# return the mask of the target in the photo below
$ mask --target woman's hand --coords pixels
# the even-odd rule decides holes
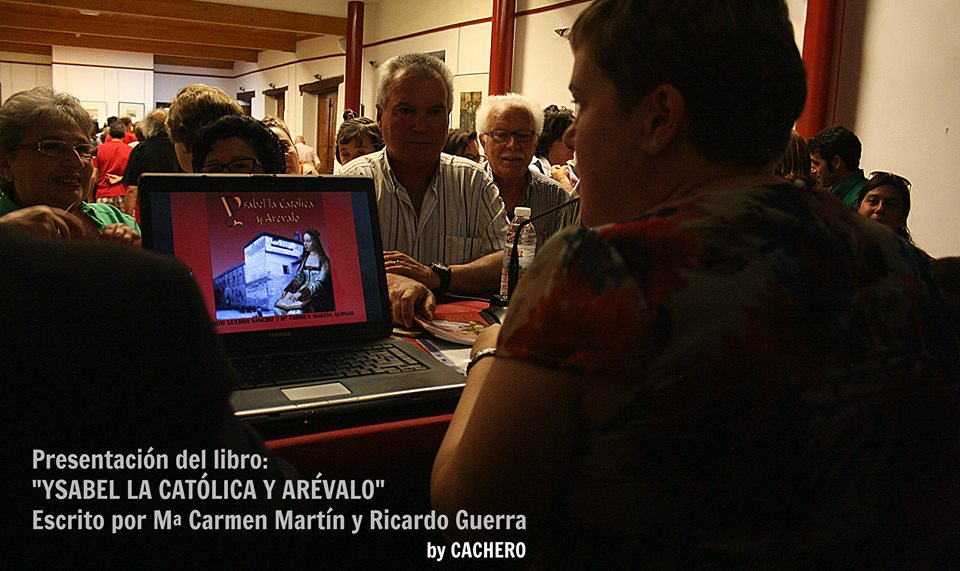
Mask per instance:
[[[123,223],[113,223],[105,226],[99,238],[103,241],[133,246],[139,248],[141,247],[141,236],[137,231]]]
[[[471,350],[470,357],[472,360],[478,352],[484,349],[492,347],[496,347],[501,328],[501,324],[493,324],[482,331],[478,336]]]
[[[570,176],[569,167],[566,165],[551,165],[550,177],[554,180],[561,184],[568,193],[572,193],[574,186]]]
[[[82,239],[84,235],[83,225],[80,219],[65,210],[44,205],[38,205],[23,208],[9,213],[0,218],[0,225],[28,233],[36,237],[59,239]]]

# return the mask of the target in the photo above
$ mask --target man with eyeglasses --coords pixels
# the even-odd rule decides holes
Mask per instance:
[[[412,326],[415,314],[431,318],[436,298],[447,292],[480,295],[492,293],[498,285],[507,223],[502,200],[493,181],[476,162],[440,153],[446,141],[450,110],[453,105],[452,75],[446,64],[431,55],[413,53],[397,56],[384,64],[377,95],[377,114],[385,144],[384,149],[355,159],[340,172],[345,175],[368,176],[375,181],[386,271],[394,322]]]
[[[533,216],[565,203],[569,197],[563,187],[556,181],[533,171],[529,168],[543,127],[544,115],[539,105],[527,97],[514,93],[504,95],[488,96],[477,111],[477,124],[487,161],[486,170],[494,179],[504,201],[508,217],[512,217],[514,208],[518,206],[529,206]],[[538,235],[538,246],[543,244],[547,238],[562,227],[563,209],[537,220],[534,224]]]

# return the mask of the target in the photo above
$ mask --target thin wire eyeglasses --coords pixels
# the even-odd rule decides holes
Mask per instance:
[[[88,143],[84,143],[73,146],[63,141],[53,140],[45,140],[32,144],[18,145],[11,148],[18,150],[35,150],[48,156],[60,158],[67,156],[72,151],[76,152],[79,157],[83,160],[91,160],[96,151],[96,147]]]

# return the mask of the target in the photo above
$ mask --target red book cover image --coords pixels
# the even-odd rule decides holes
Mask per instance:
[[[455,343],[466,345],[473,345],[478,335],[489,326],[487,322],[479,313],[490,305],[486,301],[464,300],[438,304],[432,320],[426,320],[418,317],[417,321],[427,332],[438,338]]]

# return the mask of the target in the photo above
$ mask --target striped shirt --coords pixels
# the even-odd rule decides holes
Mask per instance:
[[[525,202],[519,202],[514,206],[528,206],[531,210],[531,218],[551,208],[561,205],[570,200],[570,196],[561,185],[552,179],[530,170]],[[542,246],[546,239],[564,226],[563,222],[564,214],[568,209],[561,209],[533,223],[538,235],[538,248]],[[485,166],[486,171],[492,178],[493,172],[489,162]],[[508,212],[508,218],[512,220],[514,212]]]
[[[407,191],[396,178],[389,164],[386,149],[359,157],[342,168],[341,174],[370,177],[375,181],[379,219],[384,250],[396,250],[406,253],[424,265],[437,260],[448,265],[465,263],[504,248],[507,223],[503,204],[493,180],[475,162],[441,153],[437,173],[426,192],[418,216]]]
[[[576,204],[563,210],[563,214],[561,220],[561,228],[565,228],[571,226],[576,226],[578,227],[582,225],[580,205],[578,201]],[[580,196],[577,187],[571,197],[571,201],[580,197]]]

